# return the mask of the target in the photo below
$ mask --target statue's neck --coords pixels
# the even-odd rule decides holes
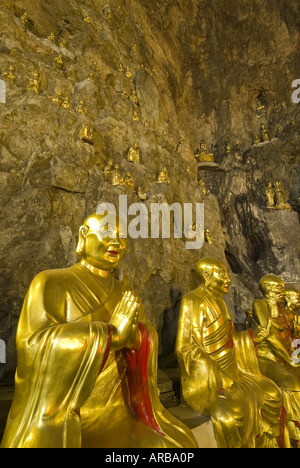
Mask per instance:
[[[107,279],[111,276],[111,272],[109,271],[99,269],[96,267],[87,262],[85,259],[82,259],[79,264],[90,271],[92,273],[96,276]]]

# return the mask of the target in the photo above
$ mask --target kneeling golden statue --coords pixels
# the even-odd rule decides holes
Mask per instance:
[[[254,341],[257,347],[258,362],[262,373],[271,379],[282,389],[287,421],[287,426],[290,438],[294,446],[298,447],[300,442],[300,365],[297,359],[294,359],[293,339],[300,336],[297,311],[300,307],[300,293],[292,289],[285,290],[285,284],[279,277],[272,275],[265,275],[260,282],[260,287],[264,295],[264,299],[255,300],[253,305],[254,333]]]
[[[104,216],[91,215],[80,228],[78,250],[83,260],[69,268],[42,272],[33,280],[24,303],[17,331],[17,347],[18,361],[15,384],[15,393],[2,442],[2,448],[196,448],[197,444],[191,432],[160,404],[157,387],[157,335],[155,329],[146,324],[139,299],[129,291],[123,292],[120,282],[113,277],[112,270],[118,266],[126,251],[126,239],[122,237],[120,225],[113,220],[104,222]]]
[[[182,394],[184,401],[194,410],[210,416],[214,425],[217,446],[221,448],[277,448],[290,445],[284,423],[281,391],[272,381],[262,376],[259,369],[251,335],[247,332],[236,333],[223,296],[229,292],[230,280],[224,264],[213,258],[204,258],[197,265],[196,270],[201,281],[200,286],[183,297],[180,315],[176,351],[180,367]]]

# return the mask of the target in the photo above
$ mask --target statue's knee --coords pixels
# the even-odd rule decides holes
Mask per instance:
[[[218,397],[216,401],[211,410],[211,417],[213,420],[226,425],[227,426],[234,424],[235,424],[233,413],[228,404],[228,402],[225,397]]]

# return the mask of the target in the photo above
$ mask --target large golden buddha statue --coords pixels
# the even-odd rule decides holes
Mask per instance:
[[[285,292],[285,284],[280,278],[274,275],[265,275],[260,282],[260,287],[265,298],[254,301],[253,308],[253,318],[256,325],[254,332],[254,341],[257,346],[257,352],[259,365],[262,373],[274,381],[283,390],[284,405],[287,415],[287,425],[291,439],[295,445],[299,445],[300,439],[300,364],[293,360],[293,343],[292,334],[298,331],[297,324],[292,320],[291,315],[292,310],[296,310],[300,303],[299,295],[293,295],[291,291]],[[285,301],[287,305],[287,311],[284,310]]]
[[[210,416],[214,425],[217,444],[221,448],[273,448],[283,446],[290,446],[282,415],[282,395],[280,389],[270,380],[262,376],[259,370],[252,340],[248,332],[235,333],[235,329],[223,296],[229,292],[230,280],[225,265],[214,258],[204,258],[197,265],[196,270],[201,282],[199,287],[186,295],[182,301],[176,347],[176,352],[180,366],[182,394],[184,401],[194,410]]]
[[[121,285],[112,272],[119,264],[126,251],[126,240],[123,235],[121,224],[109,216],[91,215],[80,228],[77,251],[82,257],[81,261],[69,268],[46,271],[37,275],[30,286],[21,314],[16,338],[18,359],[15,383],[15,393],[2,442],[2,448],[157,448],[196,448],[197,444],[191,432],[161,405],[156,384],[157,336],[155,329],[146,323],[141,304],[137,296],[129,291],[123,291]]]

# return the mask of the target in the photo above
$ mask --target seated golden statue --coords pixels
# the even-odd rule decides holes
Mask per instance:
[[[40,75],[39,71],[35,71],[32,76],[32,77],[29,81],[29,83],[27,87],[27,91],[28,90],[34,91],[36,94],[40,94],[41,90],[41,84]]]
[[[261,142],[271,141],[271,137],[269,131],[266,127],[265,124],[262,123],[260,126],[260,138]]]
[[[208,153],[206,144],[202,141],[200,145],[200,149],[195,156],[196,160],[199,162],[214,162],[214,156],[212,153]]]
[[[157,182],[161,184],[171,184],[171,182],[169,178],[167,169],[165,166],[162,171],[160,173],[157,179]]]
[[[140,161],[140,153],[139,146],[138,142],[135,142],[134,146],[130,148],[128,155],[128,161],[131,162],[135,162],[139,163]]]
[[[9,68],[9,70],[3,74],[3,78],[7,81],[14,85],[16,81],[17,77],[15,73],[15,67],[14,65],[10,65]]]
[[[283,281],[279,277],[272,275],[265,275],[260,282],[260,287],[264,296],[264,300],[256,300],[253,305],[253,316],[256,326],[254,332],[254,341],[257,346],[257,351],[259,366],[262,373],[274,381],[283,391],[284,404],[287,415],[287,425],[291,440],[298,444],[300,441],[300,365],[293,361],[292,331],[287,317],[284,310],[284,294],[285,286]]]
[[[275,191],[273,188],[272,182],[269,182],[268,186],[265,192],[266,198],[266,208],[269,209],[275,209]]]
[[[285,314],[288,320],[289,325],[291,332],[293,338],[300,338],[300,317],[299,313],[300,309],[300,291],[294,288],[289,288],[284,291],[285,305],[286,303],[285,310]]]
[[[192,433],[180,422],[170,415],[160,403],[156,384],[157,336],[155,329],[146,324],[140,300],[129,291],[123,293],[121,285],[112,272],[119,264],[125,254],[127,242],[124,237],[123,228],[114,216],[101,216],[96,214],[89,217],[80,228],[77,252],[83,259],[69,268],[46,271],[38,274],[31,284],[22,309],[16,338],[18,358],[15,386],[15,393],[2,442],[2,448],[192,448],[197,446]]]
[[[193,410],[210,416],[214,425],[217,444],[221,448],[275,448],[288,443],[282,417],[282,397],[280,389],[270,380],[262,376],[259,370],[253,342],[248,332],[236,333],[226,304],[223,298],[229,291],[230,280],[225,265],[216,259],[208,257],[203,259],[197,264],[196,271],[201,281],[201,286],[184,296],[181,307],[176,348],[176,352],[180,367],[182,394],[184,400]]]
[[[275,209],[282,210],[286,210],[291,211],[292,209],[291,205],[288,202],[288,197],[280,181],[276,180],[274,183],[275,199],[276,200]]]

